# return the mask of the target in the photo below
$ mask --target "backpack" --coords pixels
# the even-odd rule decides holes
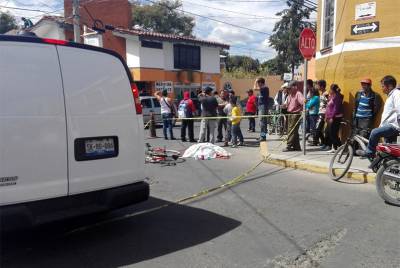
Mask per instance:
[[[187,100],[182,100],[179,105],[178,110],[178,117],[181,118],[188,118],[192,117],[192,112],[189,106],[189,104]]]

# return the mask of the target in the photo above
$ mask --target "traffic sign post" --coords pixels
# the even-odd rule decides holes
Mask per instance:
[[[308,60],[313,59],[311,58],[315,55],[316,49],[316,39],[315,34],[311,29],[307,28],[303,29],[303,30],[300,35],[299,42],[299,49],[304,58],[304,73],[303,71],[304,79],[303,95],[305,99],[306,98],[307,92],[307,86],[308,64]],[[305,104],[303,104],[303,154],[306,155],[306,111]]]

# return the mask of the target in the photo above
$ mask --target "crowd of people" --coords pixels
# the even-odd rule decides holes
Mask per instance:
[[[286,128],[288,136],[287,145],[284,151],[301,151],[299,132],[302,111],[305,105],[306,111],[306,126],[304,130],[310,138],[309,146],[320,146],[320,150],[334,152],[342,144],[339,135],[340,125],[345,116],[344,109],[344,97],[339,86],[333,83],[328,88],[325,80],[312,81],[307,79],[306,85],[307,93],[305,97],[297,81],[292,81],[283,84],[273,100],[273,108],[287,116]],[[238,147],[243,144],[243,136],[240,126],[243,113],[234,91],[222,90],[218,92],[209,87],[199,93],[197,97],[200,104],[201,118],[199,137],[195,141],[193,127],[196,108],[188,92],[185,92],[176,112],[172,100],[167,96],[167,92],[156,92],[155,95],[160,102],[163,121],[163,131],[165,139],[168,139],[168,131],[171,139],[175,139],[172,130],[172,119],[177,113],[182,122],[181,127],[181,140],[192,142],[219,142],[226,146]],[[400,112],[400,90],[397,86],[397,80],[392,76],[385,76],[381,81],[383,93],[387,94],[388,98],[385,103],[379,128],[373,129],[374,120],[379,116],[381,105],[380,96],[372,88],[372,81],[368,78],[360,79],[361,89],[356,93],[355,97],[351,123],[355,133],[371,140],[366,152],[358,151],[357,154],[367,156],[375,153],[374,148],[381,137],[385,137],[387,142],[392,142],[396,140],[400,130],[399,124]],[[245,115],[254,116],[258,115],[260,124],[260,134],[259,141],[265,141],[268,133],[267,125],[271,99],[264,78],[257,78],[254,84],[254,88],[247,91],[246,111]],[[252,133],[256,131],[255,117],[250,117],[248,131]],[[188,140],[186,136],[186,130],[188,130]]]
[[[302,90],[298,89],[298,82],[294,81],[284,84],[274,98],[275,106],[288,116],[288,135],[287,148],[283,151],[297,151],[301,150],[299,139],[299,125],[300,116],[304,104],[306,109],[306,130],[307,136],[311,136],[312,140],[307,143],[311,146],[320,146],[320,150],[331,152],[335,152],[342,142],[339,136],[340,125],[345,117],[351,118],[351,126],[355,134],[357,134],[369,139],[368,151],[357,150],[357,154],[363,156],[370,156],[374,155],[376,146],[380,138],[385,138],[385,141],[391,143],[396,141],[400,131],[399,123],[400,117],[400,90],[397,86],[397,80],[392,76],[388,75],[381,80],[382,92],[388,96],[381,117],[381,122],[378,128],[373,129],[374,121],[380,114],[381,102],[381,98],[372,88],[372,81],[368,78],[364,78],[360,80],[361,89],[355,94],[354,107],[352,107],[352,115],[346,116],[344,110],[343,95],[340,88],[337,84],[331,84],[328,91],[326,80],[320,80],[317,81],[307,80],[306,85],[307,96],[303,96]]]

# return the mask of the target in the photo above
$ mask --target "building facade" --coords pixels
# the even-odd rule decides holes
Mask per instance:
[[[316,65],[316,79],[326,79],[328,84],[335,83],[339,85],[345,101],[345,111],[347,116],[352,114],[355,94],[360,88],[360,78],[369,77],[373,82],[373,89],[382,95],[380,82],[383,76],[390,74],[394,76],[400,81],[400,66],[399,62],[400,54],[400,31],[398,14],[400,14],[400,4],[398,0],[379,0],[374,1],[358,0],[318,0],[318,19]]]
[[[182,36],[152,32],[132,28],[132,8],[128,0],[81,0],[79,9],[81,24],[81,41],[86,44],[103,47],[118,52],[125,60],[142,95],[149,95],[158,90],[167,90],[170,95],[178,99],[183,98],[183,91],[190,91],[193,97],[197,95],[197,91],[203,88],[208,87],[219,90],[221,77],[220,58],[221,49],[229,49],[229,45],[200,39],[188,36]],[[45,16],[30,29],[40,37],[42,37],[73,41],[72,12],[72,0],[64,0],[65,17]],[[99,33],[93,30],[96,26],[104,29],[105,25],[114,26],[103,33]]]

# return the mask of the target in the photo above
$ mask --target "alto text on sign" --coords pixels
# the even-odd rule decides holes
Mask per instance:
[[[309,60],[314,56],[316,49],[316,39],[315,34],[311,29],[307,28],[305,28],[301,33],[299,40],[299,49],[301,53],[305,59]]]

